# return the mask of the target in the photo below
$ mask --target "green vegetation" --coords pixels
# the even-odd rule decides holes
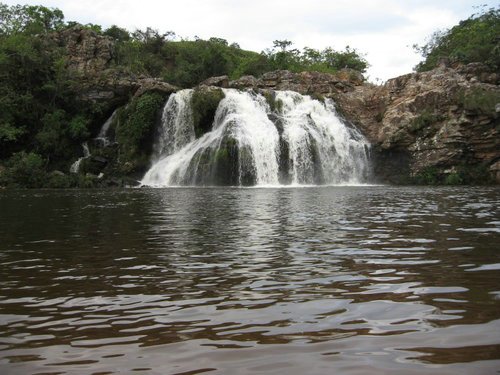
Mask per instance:
[[[344,51],[336,51],[330,47],[321,51],[306,47],[301,51],[289,48],[293,43],[289,41],[274,41],[273,47],[259,54],[255,52],[242,50],[237,43],[230,44],[226,39],[218,38],[174,41],[175,34],[171,32],[162,35],[156,30],[149,28],[145,31],[138,30],[131,34],[117,26],[113,26],[103,34],[113,37],[117,44],[117,55],[115,59],[116,64],[136,73],[142,73],[161,77],[165,80],[181,87],[188,87],[193,86],[210,77],[223,75],[227,75],[232,79],[236,79],[244,75],[251,75],[258,76],[269,71],[285,69],[297,72],[304,71],[315,71],[333,73],[343,68],[349,68],[364,72],[368,66],[367,61],[355,50],[347,46]]]
[[[271,91],[265,91],[263,94],[269,106],[271,111],[277,113],[281,113],[283,109],[283,103],[281,99],[276,99],[276,98],[275,94]]]
[[[443,120],[443,116],[428,110],[424,110],[420,115],[414,118],[411,123],[409,127],[409,131],[413,133],[417,133],[437,122]]]
[[[414,176],[410,182],[415,184],[422,185],[484,185],[493,183],[492,177],[486,165],[468,165],[464,164],[453,167],[451,172],[445,172],[443,169],[436,166],[427,167]]]
[[[467,111],[476,114],[487,115],[494,118],[496,114],[496,106],[500,101],[500,93],[492,90],[486,90],[482,88],[473,88],[466,90],[460,90],[457,94],[455,100]]]
[[[153,141],[153,136],[156,123],[159,118],[161,110],[165,101],[165,97],[161,94],[157,93],[146,93],[138,98],[133,99],[129,105],[117,115],[119,123],[116,132],[116,136],[117,140],[120,145],[120,152],[119,159],[122,166],[122,173],[132,173],[137,171],[141,171],[148,165]]]
[[[45,181],[46,169],[46,164],[43,158],[39,155],[35,153],[27,153],[23,151],[14,154],[6,163],[5,168],[0,175],[0,184],[11,185],[21,187],[27,187],[29,188],[43,186]]]
[[[446,176],[444,180],[444,185],[461,185],[463,184],[463,180],[460,174],[459,174],[455,172],[447,175]]]
[[[0,3],[0,160],[10,160],[14,163],[19,162],[21,167],[26,166],[22,160],[34,161],[33,157],[17,159],[12,155],[37,155],[44,160],[44,171],[57,170],[67,171],[81,149],[80,143],[87,138],[100,125],[107,114],[100,106],[78,100],[79,89],[75,80],[66,67],[65,50],[50,37],[51,33],[68,27],[61,11],[40,6],[8,6]],[[25,186],[42,186],[42,181],[38,177],[30,180],[11,177],[7,181]],[[12,164],[7,170],[7,174],[15,169]]]
[[[166,95],[156,92],[147,92],[139,97],[96,102],[81,99],[82,85],[87,79],[69,68],[67,50],[59,44],[53,34],[71,28],[91,30],[101,36],[110,38],[114,43],[114,51],[110,65],[109,75],[127,73],[161,78],[180,87],[191,87],[212,76],[226,75],[233,80],[245,75],[258,76],[274,70],[336,72],[347,67],[363,73],[369,65],[362,54],[348,46],[339,51],[330,47],[320,50],[306,47],[301,50],[294,48],[290,40],[275,40],[270,48],[260,53],[243,50],[239,45],[220,38],[186,40],[178,37],[172,32],[161,33],[151,28],[131,32],[114,25],[104,31],[99,25],[83,25],[66,21],[61,10],[39,6],[21,5],[11,6],[0,3],[0,186],[35,187],[92,187],[101,183],[94,174],[105,164],[106,172],[123,181],[123,176],[140,173],[148,166],[154,132]],[[448,31],[434,34],[429,44],[417,48],[426,59],[416,68],[420,71],[431,69],[443,58],[462,63],[480,61],[499,71],[500,49],[498,42],[500,9],[490,9],[467,19]],[[118,144],[102,149],[92,149],[93,157],[102,157],[103,162],[86,160],[79,175],[67,175],[70,166],[81,154],[81,144],[95,137],[101,125],[117,106],[128,101],[128,105],[120,110],[112,128]],[[196,91],[193,96],[192,103],[196,135],[200,136],[210,129],[219,103],[225,96],[222,90]],[[500,102],[498,93],[477,89],[458,92],[456,101],[466,110],[475,114],[494,116],[496,103]],[[473,181],[486,181],[487,171],[462,167],[454,174],[444,175],[433,169],[426,170],[417,179],[423,183],[469,183]],[[233,145],[229,144],[217,156],[218,168],[234,169],[235,151]],[[413,131],[418,132],[441,119],[434,112],[423,112],[412,124]],[[265,96],[273,112],[280,112],[283,104],[271,95]],[[380,122],[384,118],[381,112],[376,118]],[[344,74],[357,75],[352,70]]]
[[[312,48],[306,47],[301,51],[297,49],[288,49],[294,44],[290,41],[286,40],[275,40],[272,48],[266,51],[265,54],[269,62],[270,70],[287,69],[295,72],[306,71],[315,71],[329,73],[333,73],[344,68],[348,68],[356,70],[360,72],[365,72],[369,65],[363,56],[355,49],[346,46],[344,51],[336,51],[330,47],[324,49],[320,51]]]
[[[500,46],[499,42],[500,28],[500,7],[488,9],[473,15],[460,23],[449,30],[435,32],[431,37],[428,43],[422,46],[414,45],[414,48],[424,57],[424,61],[416,66],[417,71],[427,71],[436,67],[442,59],[446,59],[453,63],[455,62],[462,63],[481,62],[486,64],[494,71],[500,70]]]
[[[191,101],[191,105],[193,113],[193,121],[196,137],[199,137],[211,130],[217,108],[220,102],[225,96],[221,89],[212,89],[208,90],[203,88],[199,88],[194,91]]]

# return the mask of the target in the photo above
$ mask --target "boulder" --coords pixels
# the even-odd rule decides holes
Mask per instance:
[[[260,86],[262,86],[262,81],[261,81],[253,76],[249,75],[245,75],[236,80],[230,82],[229,85],[230,88],[241,89],[255,89]]]
[[[229,86],[229,79],[227,75],[222,75],[224,76],[212,77],[207,79],[203,81],[200,85],[209,86],[214,86],[224,88],[228,88]]]

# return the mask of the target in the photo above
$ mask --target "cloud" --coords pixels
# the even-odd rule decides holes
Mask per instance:
[[[294,0],[190,0],[177,1],[145,0],[102,0],[98,1],[84,0],[75,1],[65,0],[13,1],[7,0],[8,4],[25,3],[38,4],[42,1],[45,6],[61,8],[68,19],[84,23],[95,23],[108,27],[114,24],[130,29],[151,27],[164,31],[173,31],[184,38],[197,36],[204,38],[215,36],[239,43],[242,48],[260,51],[271,46],[274,39],[291,39],[298,48],[308,46],[320,49],[331,46],[339,50],[348,45],[364,53],[371,65],[368,74],[372,80],[379,78],[383,80],[409,72],[420,60],[411,47],[414,43],[422,44],[433,31],[451,27],[474,12],[473,7],[485,3],[495,7],[495,2],[486,0],[409,0],[405,1],[391,0],[337,0],[333,1],[315,0],[302,1]]]

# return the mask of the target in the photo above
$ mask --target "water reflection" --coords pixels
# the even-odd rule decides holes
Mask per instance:
[[[499,190],[494,188],[443,189],[425,188],[347,187],[341,188],[275,189],[177,189],[157,190],[0,192],[0,363],[7,373],[84,373],[141,371],[155,373],[172,373],[213,371],[223,373],[325,373],[335,369],[344,373],[471,373],[486,373],[499,366],[499,241],[500,235]]]

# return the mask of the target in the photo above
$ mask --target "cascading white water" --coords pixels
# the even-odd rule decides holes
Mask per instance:
[[[368,143],[356,129],[347,127],[339,117],[331,99],[325,99],[324,103],[291,91],[277,92],[275,100],[282,102],[283,137],[289,146],[290,171],[292,183],[297,184],[316,184],[319,177],[325,183],[331,184],[348,183],[359,183],[366,172]],[[322,175],[318,177],[318,171]]]
[[[186,89],[178,92],[170,96],[163,110],[160,129],[158,139],[154,146],[153,155],[153,159],[157,161],[162,157],[170,155],[178,151],[186,145],[195,140],[195,133],[190,103],[193,93],[193,89]]]
[[[105,122],[101,128],[96,138],[95,139],[100,142],[101,142],[104,147],[108,146],[111,142],[107,136],[109,129],[115,118],[117,114],[118,110],[115,110],[112,114]]]
[[[80,168],[81,162],[89,157],[90,157],[90,151],[87,142],[84,142],[82,145],[84,157],[81,157],[70,166],[70,173],[78,173]]]
[[[336,113],[333,102],[327,98],[324,103],[294,92],[283,91],[275,93],[274,102],[279,103],[278,110],[272,111],[264,96],[253,92],[223,89],[225,97],[219,104],[211,130],[196,140],[191,105],[193,90],[183,90],[171,95],[163,111],[161,131],[154,148],[153,164],[142,180],[143,185],[156,186],[225,184],[242,185],[319,184],[362,183],[368,171],[368,143],[356,129],[345,125]]]

